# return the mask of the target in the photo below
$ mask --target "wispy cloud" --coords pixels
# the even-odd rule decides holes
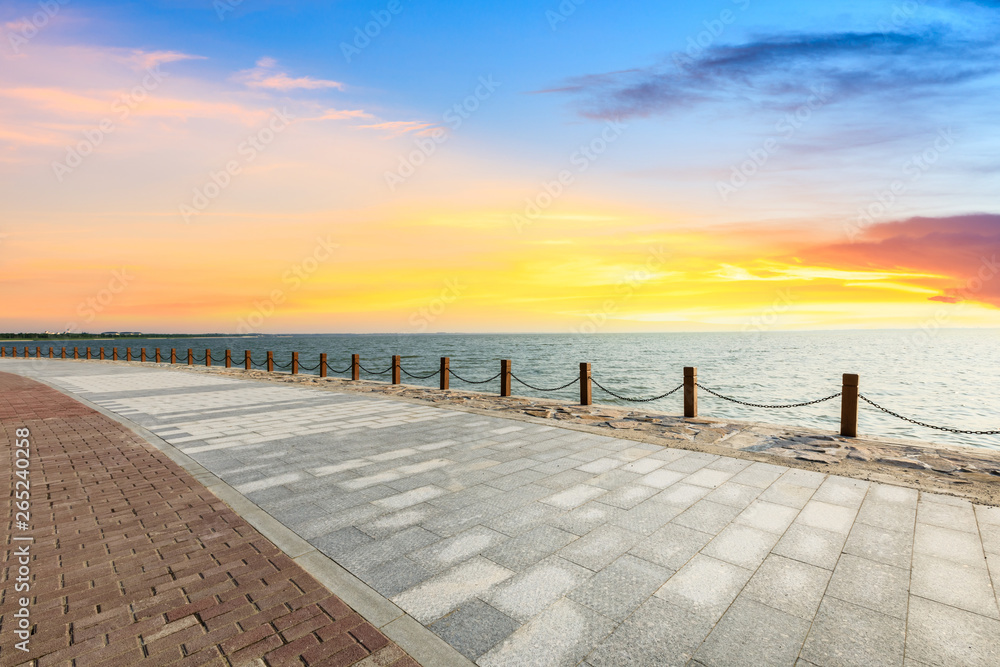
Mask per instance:
[[[145,51],[137,49],[122,49],[116,51],[115,59],[126,64],[137,70],[150,69],[162,64],[187,60],[204,60],[204,56],[193,55],[175,51]]]
[[[708,48],[696,59],[680,53],[650,67],[577,77],[559,87],[544,91],[572,94],[581,98],[581,114],[599,119],[642,117],[715,102],[749,101],[760,106],[787,109],[801,104],[802,92],[819,88],[829,89],[833,98],[846,99],[868,95],[895,95],[905,89],[910,97],[972,81],[999,72],[994,46],[962,39],[938,28],[920,34],[862,33],[800,34],[771,36],[735,46],[718,45]]]
[[[344,90],[344,84],[340,82],[315,78],[307,76],[293,77],[282,71],[278,70],[276,59],[265,57],[258,60],[254,68],[241,71],[236,75],[236,79],[248,87],[256,89],[268,89],[286,92],[298,89],[311,90],[331,89]]]
[[[423,121],[387,121],[383,122],[359,126],[364,129],[369,129],[387,132],[387,138],[394,138],[411,132],[419,134],[428,129],[436,127],[435,124]]]

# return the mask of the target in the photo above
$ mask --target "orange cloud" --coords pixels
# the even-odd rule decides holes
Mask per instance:
[[[258,60],[254,68],[241,71],[236,75],[236,79],[248,87],[259,89],[268,89],[286,92],[297,89],[313,90],[330,89],[344,90],[344,84],[336,81],[319,79],[306,76],[302,77],[291,77],[287,73],[276,70],[277,62],[273,58],[265,57]]]

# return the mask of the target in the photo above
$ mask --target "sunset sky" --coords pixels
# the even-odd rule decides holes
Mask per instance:
[[[591,332],[1000,326],[1000,4],[995,0],[867,0],[806,3],[788,0],[638,1],[625,4],[590,0],[426,2],[390,1],[153,0],[135,3],[52,0],[0,3],[0,330],[232,332]]]

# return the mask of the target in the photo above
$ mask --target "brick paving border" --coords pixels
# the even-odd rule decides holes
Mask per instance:
[[[0,372],[0,433],[6,455],[0,458],[0,477],[11,489],[1,491],[7,519],[6,551],[0,583],[3,593],[0,621],[0,665],[98,665],[114,667],[140,661],[157,665],[299,665],[419,667],[416,661],[319,583],[178,465],[119,423],[36,381]],[[14,547],[14,435],[17,428],[31,429],[31,531],[31,634],[29,654],[15,650],[14,624],[16,563],[9,559]]]

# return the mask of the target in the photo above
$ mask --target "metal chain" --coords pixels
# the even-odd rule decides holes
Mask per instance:
[[[351,366],[343,370],[334,369],[331,365],[327,364],[328,372],[336,374],[341,374],[346,373],[352,370]]]
[[[537,387],[525,382],[512,373],[511,377],[521,384],[534,390],[544,392],[552,392],[565,389],[579,382],[579,376],[570,382],[560,387],[549,389]]]
[[[423,376],[411,374],[400,366],[400,370],[406,375],[412,378],[417,379],[428,379],[433,377],[439,374],[440,370],[434,372],[428,375],[423,375]]]
[[[391,366],[384,371],[378,372],[372,371],[366,368],[359,363],[359,368],[364,371],[370,374],[377,375],[383,375],[391,371],[393,367]]]
[[[299,365],[300,370],[313,371],[317,371],[320,367],[320,366],[319,362],[316,366],[312,367],[308,367],[300,364],[300,367]]]
[[[672,390],[662,395],[650,398],[641,399],[624,397],[603,386],[596,379],[591,378],[593,383],[599,388],[614,397],[628,402],[643,403],[651,402],[657,400],[668,397],[683,388],[683,384]]]
[[[777,405],[755,404],[724,396],[698,383],[697,386],[712,395],[724,400],[750,407],[768,409],[783,409],[803,407],[821,403],[832,400],[841,396],[842,391],[828,397],[807,402],[783,405]]]
[[[449,373],[456,378],[461,381],[470,384],[485,384],[490,382],[498,378],[502,375],[502,372],[498,373],[494,376],[486,380],[480,381],[474,381],[465,379],[461,377],[449,368]]]
[[[959,434],[972,435],[1000,435],[1000,430],[996,431],[974,431],[962,430],[932,425],[903,416],[887,409],[867,398],[866,396],[859,394],[860,398],[869,404],[885,413],[902,420],[927,428]]]

